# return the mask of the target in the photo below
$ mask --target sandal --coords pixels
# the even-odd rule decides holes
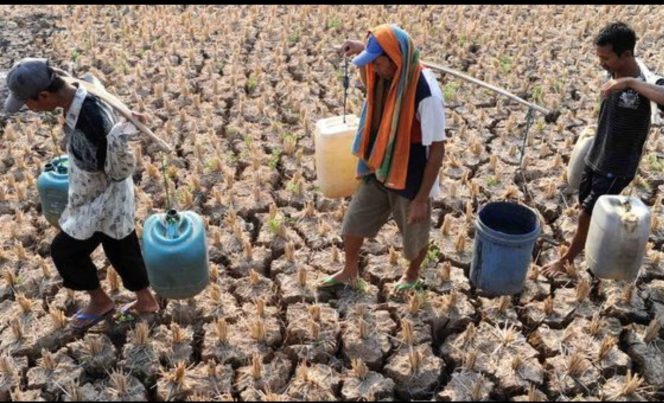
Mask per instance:
[[[411,290],[416,290],[418,291],[424,288],[425,286],[424,282],[422,281],[418,278],[418,279],[412,282],[405,282],[401,280],[395,285],[394,290],[395,293],[400,293],[404,291]]]
[[[115,307],[113,307],[104,313],[99,315],[90,313],[86,313],[81,309],[75,313],[71,320],[85,321],[83,325],[74,325],[72,321],[69,325],[70,329],[76,332],[84,332],[90,328],[94,326],[106,318],[114,311]]]

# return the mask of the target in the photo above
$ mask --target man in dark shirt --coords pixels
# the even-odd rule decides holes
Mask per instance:
[[[657,103],[660,110],[664,110],[664,79],[654,84],[645,82],[644,76],[634,56],[634,49],[636,38],[634,31],[623,22],[615,22],[606,26],[595,39],[595,48],[601,66],[610,73],[612,78],[601,87],[602,100],[597,130],[593,145],[585,159],[585,168],[579,188],[579,201],[581,210],[578,227],[568,251],[559,259],[543,268],[543,275],[554,276],[565,271],[564,266],[572,263],[574,259],[584,248],[593,208],[598,198],[606,194],[619,194],[635,177],[642,154],[642,150],[650,128],[651,118],[651,102]]]

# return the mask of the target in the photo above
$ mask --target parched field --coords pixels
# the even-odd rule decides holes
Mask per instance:
[[[152,130],[177,149],[167,156],[146,140],[135,144],[138,167],[135,174],[138,232],[147,217],[168,208],[163,175],[167,175],[173,208],[195,211],[206,220],[212,283],[194,299],[168,302],[155,324],[124,328],[104,323],[77,337],[66,330],[67,319],[88,301],[86,294],[65,290],[50,257],[49,246],[56,232],[42,216],[35,182],[44,163],[60,154],[61,114],[0,114],[0,400],[370,400],[416,399],[431,400],[654,400],[664,398],[664,297],[662,196],[664,191],[664,140],[661,128],[653,126],[632,192],[652,208],[653,224],[646,256],[636,283],[601,281],[590,275],[582,255],[561,279],[548,280],[538,272],[569,243],[576,227],[576,195],[566,192],[565,168],[576,140],[584,129],[596,125],[603,73],[591,42],[603,25],[616,19],[630,23],[638,35],[637,54],[653,72],[664,74],[664,9],[654,6],[10,6],[0,6],[0,96],[5,99],[4,76],[14,61],[28,56],[43,57],[79,77],[89,71],[133,109],[148,113]],[[315,283],[344,266],[340,227],[349,200],[326,199],[315,185],[314,130],[317,120],[341,114],[343,61],[335,51],[346,38],[363,39],[368,28],[384,22],[395,22],[412,34],[424,60],[458,69],[562,114],[554,124],[536,114],[519,175],[518,171],[527,110],[520,104],[449,76],[438,75],[445,95],[448,143],[441,175],[442,196],[434,202],[432,245],[422,272],[429,289],[397,299],[390,291],[406,266],[396,225],[392,221],[362,247],[361,271],[366,287],[318,293]],[[523,292],[513,297],[486,298],[468,282],[477,210],[488,201],[518,199],[539,211],[544,227]],[[93,254],[103,286],[119,305],[132,300],[100,249]],[[352,67],[348,109],[358,115],[363,99],[356,70]]]

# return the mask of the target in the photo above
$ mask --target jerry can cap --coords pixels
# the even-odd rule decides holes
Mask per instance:
[[[166,216],[166,221],[169,222],[175,222],[179,221],[180,217],[176,209],[171,209],[167,211]]]

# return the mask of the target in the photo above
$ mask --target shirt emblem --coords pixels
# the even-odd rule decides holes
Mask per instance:
[[[625,108],[636,110],[639,107],[640,101],[638,94],[630,90],[626,90],[628,91],[623,91],[620,95],[618,99],[618,106]]]

